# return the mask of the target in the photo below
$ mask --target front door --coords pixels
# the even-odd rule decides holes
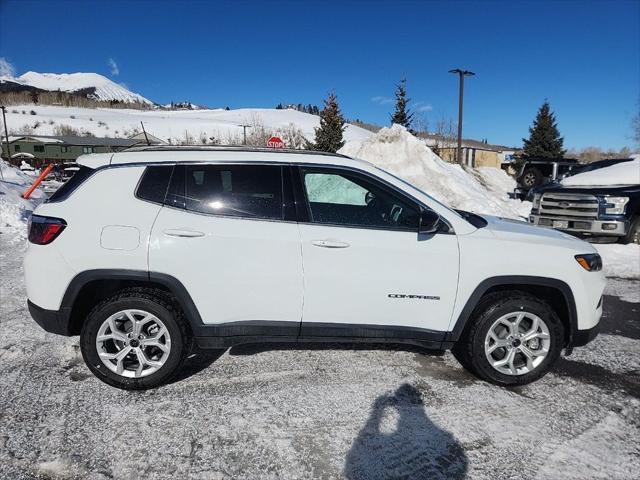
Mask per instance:
[[[300,224],[302,244],[304,277],[303,336],[333,337],[337,336],[362,337],[440,338],[448,327],[454,303],[458,277],[458,242],[453,232],[427,235],[417,234],[421,207],[412,198],[367,174],[346,169],[315,167],[299,167],[298,191],[302,191],[309,221]]]

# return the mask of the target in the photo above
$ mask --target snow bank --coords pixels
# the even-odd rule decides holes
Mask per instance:
[[[2,177],[0,177],[0,233],[8,233],[18,238],[22,238],[26,237],[26,223],[30,214],[40,202],[44,201],[45,195],[40,188],[36,189],[29,200],[22,199],[21,195],[34,181],[33,177],[22,172],[18,169],[7,165],[5,161],[0,161],[0,169],[2,172]]]
[[[404,127],[395,124],[389,128],[383,128],[376,134],[364,140],[348,142],[339,153],[366,160],[398,176],[420,188],[439,201],[453,207],[474,212],[516,218],[528,215],[531,205],[527,203],[508,199],[506,190],[513,189],[513,184],[505,173],[496,169],[482,169],[476,174],[471,174],[457,165],[448,163],[439,158],[426,144],[409,133]]]
[[[604,168],[594,170],[568,177],[562,180],[562,185],[573,186],[590,186],[613,185],[640,185],[640,156],[635,156],[634,160],[627,162],[620,163]]]
[[[603,268],[606,276],[631,279],[640,279],[640,245],[630,244],[626,245],[616,244],[596,244],[594,245],[600,254],[603,260]]]

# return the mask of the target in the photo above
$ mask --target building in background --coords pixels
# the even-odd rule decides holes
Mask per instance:
[[[82,154],[116,152],[132,146],[147,143],[143,133],[130,138],[121,138],[70,136],[20,135],[9,135],[9,154],[11,163],[18,166],[24,160],[36,168],[52,162],[57,163],[73,162]],[[148,134],[150,144],[159,144],[164,142],[155,136]],[[6,155],[7,149],[5,140],[2,144],[2,152]],[[142,134],[142,139],[138,138]]]
[[[481,141],[469,139],[463,139],[462,144],[462,154],[463,162],[466,166],[473,167],[485,167],[504,168],[512,162],[514,156],[519,150],[512,147],[491,144]],[[457,142],[455,138],[446,138],[436,135],[419,133],[418,136],[424,139],[428,146],[444,160],[451,163],[457,163]]]

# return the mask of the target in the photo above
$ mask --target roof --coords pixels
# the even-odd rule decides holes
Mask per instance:
[[[9,139],[10,144],[20,140],[30,139],[28,141],[48,144],[65,145],[90,146],[106,146],[129,147],[138,144],[141,140],[133,139],[116,138],[106,137],[63,136],[31,135],[23,135],[21,136],[10,136]]]
[[[468,148],[472,148],[484,150],[502,152],[519,150],[516,148],[502,145],[490,144],[480,141],[472,139],[462,139],[462,146]],[[442,146],[439,148],[457,148],[457,139],[447,139],[437,135],[433,134],[418,133],[417,136],[428,141],[434,141],[439,140],[451,144],[446,146]]]
[[[151,145],[138,144],[127,149],[126,152],[157,151],[179,151],[183,152],[192,151],[220,151],[273,153],[296,154],[316,155],[340,157],[345,158],[351,158],[347,156],[337,153],[309,150],[280,148],[260,147],[241,145]]]
[[[77,163],[93,168],[109,165],[116,165],[158,163],[205,162],[215,162],[219,163],[232,162],[262,162],[285,163],[329,163],[339,165],[349,164],[362,166],[369,163],[362,160],[354,159],[344,155],[324,152],[303,150],[263,148],[240,146],[197,146],[147,145],[132,147],[116,153],[107,153],[83,155],[78,158]]]

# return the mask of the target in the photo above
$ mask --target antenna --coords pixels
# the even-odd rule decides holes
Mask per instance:
[[[142,129],[148,146],[150,146],[151,145],[146,132],[143,122],[141,120],[140,124],[141,122]]]

